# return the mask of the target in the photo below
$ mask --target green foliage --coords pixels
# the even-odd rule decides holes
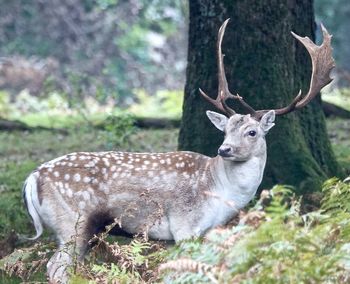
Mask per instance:
[[[130,94],[130,90],[141,86],[149,91],[154,91],[160,88],[173,88],[182,84],[185,58],[184,54],[186,39],[185,33],[187,5],[186,1],[177,1],[171,0],[161,1],[155,0],[149,1],[87,0],[79,0],[69,3],[58,0],[53,0],[43,5],[35,1],[17,0],[3,2],[0,12],[0,17],[7,20],[0,23],[0,52],[4,57],[18,55],[25,57],[46,58],[56,59],[59,63],[50,79],[54,86],[73,97],[79,97],[89,95],[95,95],[97,88],[102,88],[117,100],[125,101]],[[159,43],[149,38],[151,32],[161,39]],[[179,63],[178,68],[172,68]],[[46,95],[41,89],[40,93]]]
[[[117,280],[121,283],[139,283],[144,282],[143,279],[148,273],[148,278],[152,271],[150,268],[154,269],[162,259],[162,249],[157,246],[157,253],[151,253],[153,245],[151,243],[134,239],[129,244],[121,245],[114,243],[110,243],[104,240],[99,240],[103,242],[106,249],[105,255],[109,255],[109,259],[105,260],[103,264],[89,264],[92,265],[93,279],[99,278],[109,283]]]
[[[10,275],[16,276],[26,283],[27,283],[29,279],[40,281],[45,281],[45,266],[51,253],[53,247],[52,244],[45,244],[39,243],[31,247],[15,250],[14,252],[0,260],[0,270],[4,271]],[[1,283],[18,283],[14,278],[12,281],[4,277],[2,280],[0,277]]]
[[[349,120],[337,119],[327,119],[327,126],[333,150],[339,164],[344,168],[346,173],[350,176],[350,141],[349,137],[350,125]]]
[[[326,90],[322,92],[322,100],[339,106],[350,111],[350,88],[341,88],[337,89],[333,89],[332,91],[328,91]]]
[[[331,1],[325,0],[315,0],[315,6],[316,20],[323,23],[331,33],[334,36],[332,41],[334,45],[334,51],[337,64],[348,70],[349,70],[349,66],[350,54],[348,46],[349,46],[350,42],[348,34],[348,29],[350,22],[350,6],[349,1],[345,0],[335,0]]]
[[[333,179],[324,184],[323,191],[325,195],[320,210],[300,215],[300,204],[293,196],[290,189],[280,186],[272,188],[272,194],[267,198],[263,198],[247,214],[236,227],[212,231],[203,242],[193,241],[186,241],[175,247],[169,255],[169,261],[160,267],[163,272],[163,278],[172,283],[183,283],[184,279],[189,283],[196,281],[203,283],[323,283],[347,283],[350,276],[349,266],[350,218],[349,204],[350,194],[350,184]],[[258,216],[264,216],[259,221],[253,220]]]
[[[0,91],[0,111],[1,117],[7,116],[10,112],[11,110],[9,106],[10,104],[10,96],[7,92],[3,91]]]
[[[131,105],[129,111],[136,115],[140,117],[153,117],[162,118],[166,117],[171,118],[180,118],[182,111],[183,95],[182,91],[170,91],[166,90],[158,91],[152,95],[147,94],[144,90],[135,90],[137,102]]]
[[[112,115],[108,116],[104,123],[104,127],[107,132],[107,149],[115,149],[115,147],[119,147],[123,145],[129,145],[131,136],[136,133],[137,129],[134,125],[135,120],[133,116],[125,113],[122,113],[118,115]]]
[[[24,207],[21,198],[21,189],[26,176],[36,167],[35,163],[29,160],[19,161],[14,161],[9,160],[0,164],[0,190],[1,194],[0,203],[0,215],[2,216],[0,219],[0,238],[7,236],[10,232],[16,228],[21,228],[23,233],[29,231],[29,226]]]

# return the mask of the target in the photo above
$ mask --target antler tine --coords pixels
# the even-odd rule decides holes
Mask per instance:
[[[234,99],[235,97],[229,90],[225,72],[224,61],[224,56],[222,53],[222,44],[223,38],[226,28],[227,25],[230,19],[228,18],[222,25],[219,30],[218,35],[217,46],[218,68],[218,79],[219,85],[218,96],[223,106],[223,107],[230,116],[232,116],[236,112],[232,109],[227,106],[226,101],[228,98]]]
[[[218,67],[218,94],[216,99],[213,99],[207,95],[199,88],[200,93],[204,98],[217,107],[221,111],[229,116],[236,114],[234,110],[227,106],[226,100],[230,98],[233,99],[237,99],[237,96],[232,95],[229,90],[227,81],[225,73],[223,60],[224,56],[222,52],[221,46],[226,27],[228,23],[229,19],[227,19],[222,25],[219,30],[218,35],[217,45]]]
[[[298,39],[305,47],[309,53],[311,58],[312,64],[312,73],[311,78],[310,87],[306,96],[301,100],[297,103],[296,108],[299,109],[303,107],[307,104],[320,92],[322,88],[329,84],[333,79],[330,78],[330,74],[331,70],[335,67],[335,62],[332,56],[332,52],[331,41],[332,35],[329,34],[325,27],[321,23],[321,27],[323,35],[323,40],[322,45],[318,46],[311,41],[307,36],[303,38],[293,33],[292,33],[294,37]]]

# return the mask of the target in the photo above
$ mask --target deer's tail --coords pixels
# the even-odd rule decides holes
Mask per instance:
[[[29,175],[24,184],[22,191],[22,196],[28,212],[32,219],[34,226],[35,226],[36,234],[34,237],[28,238],[30,237],[20,236],[23,238],[27,240],[35,240],[40,237],[43,232],[43,226],[42,221],[40,217],[39,211],[40,205],[38,195],[38,186],[37,182],[38,178],[38,172],[34,172]]]

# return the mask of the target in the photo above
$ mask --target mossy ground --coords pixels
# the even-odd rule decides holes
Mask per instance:
[[[178,130],[174,129],[166,130],[143,130],[131,129],[128,136],[121,140],[117,137],[118,131],[114,133],[104,130],[93,129],[88,126],[81,125],[77,127],[71,127],[66,135],[48,131],[22,132],[0,132],[0,190],[1,194],[0,203],[0,253],[1,257],[9,253],[16,247],[29,246],[29,244],[20,244],[16,241],[10,242],[13,232],[30,235],[34,233],[30,220],[25,211],[21,198],[21,189],[24,179],[35,167],[44,162],[69,152],[80,151],[100,151],[110,149],[129,151],[169,151],[176,150]],[[337,159],[346,170],[350,174],[350,141],[349,137],[350,127],[350,122],[336,119],[328,120],[328,130]],[[9,277],[2,273],[0,277],[0,283],[19,283],[20,279],[16,277]],[[103,272],[100,266],[97,270],[110,276],[108,272]],[[49,239],[47,234],[43,241],[47,243]],[[44,280],[42,273],[39,279]]]

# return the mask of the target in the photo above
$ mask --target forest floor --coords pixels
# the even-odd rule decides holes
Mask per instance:
[[[120,130],[112,129],[112,131],[95,129],[88,126],[72,127],[67,134],[56,133],[51,131],[17,132],[0,132],[0,191],[1,195],[0,204],[0,260],[19,246],[16,234],[33,235],[33,230],[30,220],[25,211],[21,198],[21,187],[27,175],[40,164],[64,154],[77,151],[98,151],[113,150],[147,152],[160,152],[176,150],[178,129],[156,130],[142,130],[126,125],[128,135],[120,137]],[[348,175],[350,174],[350,120],[328,119],[327,125],[334,152],[338,160],[345,169]],[[7,277],[3,271],[0,275],[0,283],[21,283],[20,277]],[[47,240],[48,236],[43,237]]]

